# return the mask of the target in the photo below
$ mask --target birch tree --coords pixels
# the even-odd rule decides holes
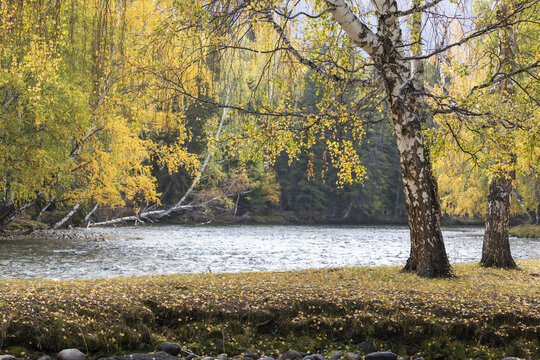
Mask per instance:
[[[522,2],[513,7],[509,13],[479,27],[471,21],[463,26],[463,35],[453,41],[438,41],[433,35],[436,29],[457,19],[471,17],[465,3],[444,4],[443,0],[413,1],[406,6],[394,0],[374,0],[369,4],[343,0],[308,1],[304,3],[285,1],[233,1],[223,2],[216,0],[201,6],[205,15],[198,20],[207,21],[211,26],[229,28],[230,42],[222,47],[234,47],[234,35],[244,34],[242,29],[265,25],[279,36],[272,48],[244,48],[244,50],[262,54],[286,52],[285,61],[307,69],[326,81],[328,95],[325,107],[319,106],[320,114],[308,114],[300,107],[295,107],[292,101],[282,102],[283,106],[259,107],[256,112],[262,117],[271,115],[273,120],[264,124],[263,128],[269,135],[265,140],[274,146],[267,149],[274,157],[282,151],[296,155],[298,138],[287,131],[300,133],[304,137],[320,138],[331,134],[331,126],[337,131],[361,134],[361,129],[367,122],[345,122],[343,113],[358,111],[383,98],[374,108],[381,112],[387,111],[392,120],[400,158],[411,241],[410,255],[404,269],[424,277],[444,277],[452,275],[440,228],[441,212],[439,201],[437,182],[433,174],[429,151],[423,131],[432,114],[447,113],[472,114],[469,109],[460,107],[448,97],[432,95],[425,87],[424,61],[444,54],[454,48],[508,26],[514,21],[514,15],[538,5],[536,0]],[[326,139],[334,165],[349,170],[345,178],[352,176],[362,177],[364,173],[351,146],[336,143],[333,138]],[[354,91],[358,94],[353,103],[336,105]],[[235,109],[254,113],[251,108]],[[297,120],[302,116],[309,120]]]

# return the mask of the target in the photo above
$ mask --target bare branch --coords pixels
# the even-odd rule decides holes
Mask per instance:
[[[272,23],[273,27],[280,37],[288,51],[301,63],[307,66],[322,77],[342,84],[348,87],[364,87],[377,88],[381,81],[380,77],[373,79],[346,79],[334,74],[330,74],[310,60],[301,55],[299,51],[293,47],[289,38],[281,26],[269,15],[268,21]]]

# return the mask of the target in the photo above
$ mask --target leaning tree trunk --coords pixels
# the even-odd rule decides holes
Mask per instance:
[[[483,244],[481,261],[481,265],[485,267],[496,267],[508,269],[514,269],[518,268],[511,255],[508,230],[509,222],[510,197],[512,190],[512,176],[498,175],[491,181],[487,204],[486,223],[486,227]]]
[[[0,204],[0,231],[5,230],[8,225],[19,215],[26,209],[34,203],[34,199],[30,201],[26,202],[17,207],[12,202],[8,203]]]

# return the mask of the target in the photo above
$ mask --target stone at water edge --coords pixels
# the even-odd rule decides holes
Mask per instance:
[[[44,355],[40,357],[36,360],[52,360],[52,358],[48,355]]]
[[[346,354],[346,358],[352,360],[361,360],[362,358],[362,356],[360,354],[351,352],[347,352]]]
[[[80,350],[73,348],[69,348],[71,349],[65,349],[61,351],[57,354],[57,359],[60,360],[86,360],[86,357],[84,353],[83,354]]]
[[[385,351],[381,352],[374,352],[369,354],[365,356],[365,360],[396,360],[398,356],[397,354],[391,352]]]
[[[259,360],[274,360],[274,358],[270,357],[264,357]]]
[[[204,357],[200,360],[214,360],[214,358],[212,357]]]
[[[216,360],[229,360],[229,358],[227,354],[225,353],[221,353],[223,354],[219,354],[216,358]]]
[[[293,360],[300,359],[302,358],[301,354],[297,351],[293,350],[289,350],[284,352],[281,357],[282,360]]]
[[[523,360],[522,358],[512,357],[505,357],[501,360]]]
[[[366,353],[370,353],[375,351],[376,350],[374,346],[370,343],[366,341],[365,341],[356,345],[356,346],[361,352]]]
[[[0,356],[0,360],[17,360],[17,358],[15,356],[11,355],[7,354],[9,355],[2,355]]]
[[[446,354],[443,354],[440,353],[436,354],[432,356],[432,360],[448,360],[448,358]]]
[[[260,355],[256,353],[250,351],[246,351],[243,353],[243,357],[251,358],[253,360],[258,360],[260,357]]]
[[[169,342],[164,342],[158,345],[157,350],[159,351],[163,351],[173,356],[177,356],[181,351],[181,347],[177,344],[176,344]]]
[[[400,357],[396,360],[410,360],[410,357]]]
[[[342,355],[345,354],[341,351],[337,351],[333,353],[332,353],[329,358],[331,360],[337,360],[344,356]]]
[[[326,360],[326,359],[323,355],[316,353],[309,356],[313,357],[316,360]]]
[[[169,354],[163,351],[149,354],[135,354],[119,356],[99,359],[102,360],[179,360],[179,358],[175,356]]]

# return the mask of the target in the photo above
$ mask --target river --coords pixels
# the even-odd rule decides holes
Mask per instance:
[[[161,225],[156,226],[80,229],[85,236],[80,238],[68,239],[56,237],[47,239],[43,235],[29,236],[16,240],[0,239],[0,278],[14,278],[25,279],[38,278],[55,280],[137,276],[155,274],[216,272],[280,271],[316,268],[360,266],[403,265],[409,255],[409,231],[405,226],[308,226],[282,225],[195,226]],[[481,227],[452,227],[443,229],[446,247],[451,263],[475,262],[480,259],[483,231]],[[525,239],[511,238],[511,250],[515,259],[540,258],[540,239]]]

